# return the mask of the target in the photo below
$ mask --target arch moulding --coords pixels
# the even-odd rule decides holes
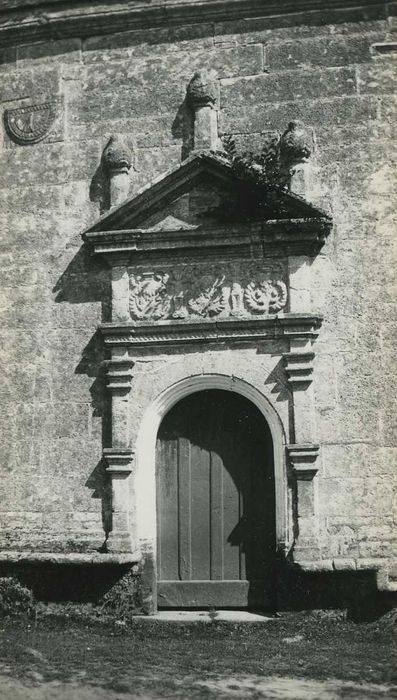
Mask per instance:
[[[240,394],[252,402],[264,417],[271,431],[274,452],[276,514],[276,543],[278,549],[284,551],[291,541],[291,536],[289,532],[287,507],[288,497],[287,473],[285,451],[285,435],[281,420],[277,412],[268,399],[255,387],[241,378],[219,374],[203,374],[190,376],[178,381],[162,391],[146,410],[142,420],[136,443],[135,460],[136,521],[138,526],[138,538],[140,546],[145,552],[152,550],[154,555],[156,547],[156,492],[155,469],[155,449],[157,433],[162,420],[168,412],[178,401],[191,394],[208,389],[220,389]]]

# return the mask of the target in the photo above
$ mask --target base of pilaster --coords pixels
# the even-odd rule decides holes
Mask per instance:
[[[108,538],[106,542],[106,551],[113,553],[129,553],[133,551],[132,539],[128,532],[113,532],[113,531],[109,533]]]

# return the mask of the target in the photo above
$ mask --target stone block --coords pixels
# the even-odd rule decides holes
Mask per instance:
[[[276,43],[270,40],[266,47],[266,59],[270,70],[279,70],[299,68],[307,68],[319,66],[346,66],[366,62],[371,59],[371,48],[372,44],[385,38],[383,33],[375,33],[371,34],[327,37]]]
[[[322,459],[322,469],[325,476],[336,477],[340,478],[378,476],[382,474],[390,474],[394,469],[393,453],[385,450],[383,447],[366,442],[361,443],[343,444],[324,444],[321,449]]]
[[[360,525],[357,529],[358,538],[360,542],[369,541],[390,541],[395,539],[395,526],[392,522],[387,524],[369,525]]]
[[[0,73],[5,74],[12,70],[16,69],[16,60],[17,50],[15,46],[5,47],[0,49]]]
[[[25,187],[21,186],[0,190],[0,195],[2,202],[1,214],[4,216],[3,231],[9,231],[0,245],[0,249],[7,252],[12,251],[16,255],[20,255],[21,250],[25,252],[30,251],[36,257],[38,249],[42,252],[51,246],[59,228],[59,224],[64,207],[62,188],[50,184],[37,186],[33,185]]]
[[[364,479],[361,477],[352,479],[347,477],[341,478],[323,478],[319,483],[318,487],[320,510],[325,513],[331,518],[336,515],[345,517],[348,522],[351,520],[354,521],[354,517],[358,514],[358,508],[365,490]]]
[[[0,102],[5,103],[10,102],[24,98],[29,98],[30,103],[43,102],[54,99],[60,93],[60,75],[58,67],[51,66],[40,69],[9,70],[6,74],[2,76],[2,82],[0,90]]]
[[[4,151],[2,159],[3,163],[3,167],[0,174],[0,188],[25,187],[30,185],[49,184],[61,184],[67,181],[67,173],[65,170],[65,148],[59,143],[53,144],[41,143],[32,148],[13,148]]]
[[[159,149],[136,149],[135,156],[135,173],[133,183],[133,191],[137,191],[156,177],[159,173],[165,173],[173,167],[177,166],[181,158],[181,145],[177,145]]]
[[[333,359],[333,355],[323,354],[324,355],[316,354],[314,361],[313,385],[315,396],[316,406],[324,408],[334,408],[337,400],[336,387],[336,379]]]
[[[360,557],[367,558],[382,559],[391,557],[395,557],[397,553],[397,540],[387,542],[383,541],[378,541],[362,542],[359,547],[360,551]]]
[[[328,145],[335,137],[335,129],[340,125],[345,125],[353,133],[350,126],[362,125],[364,129],[370,123],[377,118],[377,111],[378,107],[376,98],[356,96],[348,98],[338,97],[322,100],[319,95],[313,99],[268,103],[251,104],[247,108],[243,103],[235,108],[222,101],[222,108],[218,115],[220,133],[241,133],[262,132],[264,128],[271,130],[279,130],[288,124],[291,119],[300,119],[308,126],[312,126],[316,132],[316,136],[327,129],[332,133],[332,140],[327,140]]]
[[[335,558],[333,561],[333,565],[335,570],[338,571],[355,571],[356,569],[356,563],[355,559],[351,558]]]
[[[27,511],[21,512],[6,511],[4,512],[0,512],[0,526],[1,530],[28,530],[34,533],[41,530],[43,526],[43,514],[40,512],[31,512]]]
[[[356,90],[356,82],[355,71],[350,68],[331,68],[322,70],[304,71],[300,70],[243,78],[233,78],[221,80],[221,109],[238,110],[244,107],[275,102],[285,102],[323,98],[340,97],[354,94]]]
[[[18,69],[31,68],[34,62],[35,71],[39,65],[47,65],[51,66],[56,58],[57,63],[73,63],[81,61],[81,39],[74,38],[68,39],[61,39],[49,41],[38,42],[18,46],[17,51],[17,63]]]
[[[169,52],[194,50],[208,48],[212,48],[214,43],[212,24],[204,24],[187,25],[171,27],[146,28],[143,36],[142,30],[132,30],[110,35],[87,38],[83,44],[85,63],[92,63],[108,61],[123,60],[129,55],[144,56],[151,54],[164,54]]]
[[[383,62],[381,63],[375,63],[360,65],[357,69],[357,81],[358,89],[360,94],[381,94],[388,93],[395,94],[397,80],[395,67],[393,61],[387,65]]]
[[[324,8],[320,11],[281,14],[274,16],[223,21],[215,23],[215,43],[233,40],[237,43],[248,43],[252,41],[281,41],[332,35],[337,34],[352,34],[366,32],[387,30],[385,5],[382,3],[371,6],[352,8]]]
[[[168,74],[170,78],[180,76],[182,81],[188,81],[197,70],[209,69],[214,70],[219,78],[230,78],[235,76],[254,75],[263,71],[263,46],[254,44],[249,46],[211,50],[206,48],[199,52],[186,52],[179,51],[159,60],[158,68]],[[129,75],[135,74],[129,68]],[[157,65],[153,63],[157,73]],[[134,56],[131,64],[134,65]]]
[[[380,411],[380,438],[385,446],[392,447],[396,444],[397,436],[397,419],[395,409],[395,391],[388,386],[387,387]]]

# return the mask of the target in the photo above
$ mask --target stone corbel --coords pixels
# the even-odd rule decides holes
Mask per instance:
[[[113,398],[117,396],[124,396],[129,393],[131,388],[132,370],[134,362],[126,353],[120,356],[116,355],[108,362],[107,381],[107,387],[111,392]]]
[[[309,481],[313,479],[319,469],[316,464],[319,453],[319,445],[311,444],[295,445],[297,444],[291,444],[287,446],[289,457],[289,461],[293,472],[297,480]]]
[[[312,382],[313,366],[313,360],[315,355],[313,351],[301,351],[299,352],[291,352],[284,355],[285,368],[289,383],[292,389],[303,388],[307,387]]]
[[[134,451],[127,449],[108,448],[103,450],[103,455],[108,465],[106,471],[110,478],[111,483],[112,505],[112,529],[108,537],[106,545],[109,552],[132,552],[132,544],[130,532],[129,513],[129,498],[128,479],[133,469]]]

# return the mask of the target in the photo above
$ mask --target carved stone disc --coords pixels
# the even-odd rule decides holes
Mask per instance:
[[[48,102],[38,105],[34,105],[11,109],[6,109],[4,113],[5,128],[10,137],[16,142],[23,145],[37,143],[45,137],[56,117],[56,102]]]

